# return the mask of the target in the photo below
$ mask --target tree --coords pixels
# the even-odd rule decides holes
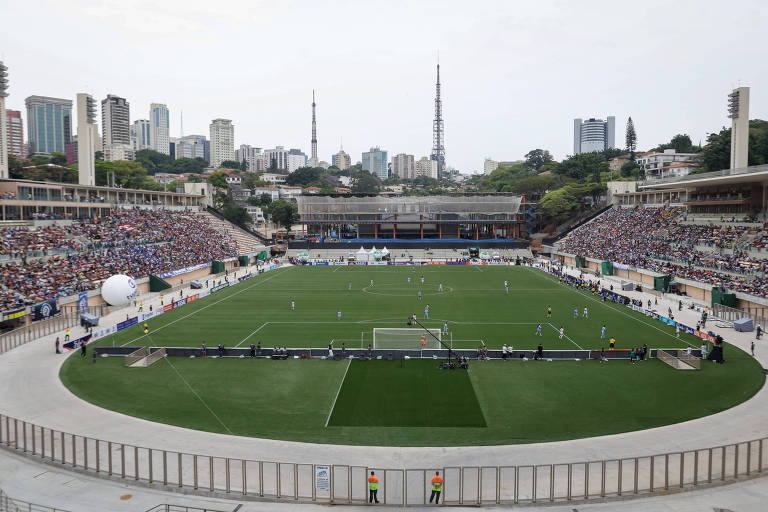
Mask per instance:
[[[586,197],[591,196],[593,204],[596,204],[599,198],[605,191],[605,185],[598,183],[571,183],[559,189],[549,192],[538,202],[537,207],[540,212],[556,221],[561,222],[583,210]]]
[[[626,134],[625,138],[626,144],[626,149],[630,154],[630,160],[634,160],[635,153],[637,145],[637,137],[634,126],[631,116],[628,119],[626,127]]]
[[[322,168],[316,168],[304,167],[296,170],[287,176],[285,183],[289,186],[295,186],[308,187],[312,182],[321,178],[324,174]]]
[[[185,158],[187,157],[174,160],[170,172],[176,174],[186,173],[184,172],[201,174],[205,168],[208,167],[208,162],[199,157],[195,158]]]
[[[673,149],[678,153],[696,153],[701,151],[701,146],[694,146],[689,135],[685,134],[678,134],[671,138],[669,143],[659,145],[654,151],[662,152],[668,149]]]
[[[267,193],[263,193],[257,196],[250,196],[247,203],[253,206],[258,206],[264,208],[268,207],[272,201],[272,196]]]
[[[628,177],[633,176],[637,177],[639,172],[639,167],[635,160],[630,160],[622,165],[620,172],[623,177]]]
[[[367,171],[358,171],[353,179],[351,190],[353,194],[376,194],[379,192],[381,183],[378,177]]]
[[[525,156],[525,167],[530,172],[538,172],[543,165],[553,161],[553,157],[549,151],[540,149],[535,149],[528,152]]]
[[[268,206],[267,210],[273,221],[282,226],[288,231],[290,230],[291,226],[299,220],[298,209],[295,204],[284,200],[278,200],[273,202]]]
[[[600,182],[600,173],[609,171],[609,167],[604,157],[601,153],[583,153],[572,156],[560,163],[556,172],[561,175],[567,176],[579,180],[583,180],[591,176],[593,181]]]
[[[222,213],[228,220],[236,224],[244,225],[252,223],[252,217],[248,213],[246,209],[238,206],[231,202],[226,202],[223,206]]]
[[[110,185],[114,179],[114,185],[128,188],[154,190],[159,190],[164,189],[162,185],[155,182],[147,177],[147,171],[139,162],[119,161],[111,161],[109,162],[96,160],[95,164],[96,176],[96,185]],[[113,178],[109,178],[111,173]]]
[[[220,168],[233,169],[240,170],[241,166],[242,165],[238,162],[233,160],[223,160],[219,166]]]
[[[216,188],[227,188],[228,184],[226,180],[227,174],[221,171],[217,171],[209,175],[207,179],[207,182]]]
[[[135,157],[135,161],[139,163],[147,170],[148,174],[165,173],[174,173],[174,159],[168,155],[149,149],[144,149],[136,152]]]
[[[528,177],[518,180],[512,187],[512,191],[519,194],[528,195],[541,196],[548,191],[556,187],[557,177],[547,174],[543,175],[540,175]]]
[[[252,191],[257,187],[268,186],[269,184],[259,178],[259,175],[253,172],[246,172],[242,180],[242,185],[243,187]]]
[[[13,179],[23,179],[23,166],[21,161],[17,159],[14,155],[8,155],[9,177]]]
[[[55,165],[58,165],[63,166],[67,165],[67,158],[65,154],[60,152],[52,152],[50,162]]]

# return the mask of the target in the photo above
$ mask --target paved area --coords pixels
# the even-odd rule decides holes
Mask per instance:
[[[58,379],[58,371],[66,356],[53,354],[53,335],[40,340],[15,349],[2,356],[0,412],[53,428],[101,439],[187,452],[192,451],[226,457],[274,460],[323,464],[349,464],[390,468],[465,465],[512,465],[557,463],[629,457],[699,448],[758,438],[768,433],[768,391],[765,387],[754,397],[741,405],[714,415],[670,426],[597,438],[538,444],[477,447],[381,447],[337,446],[247,438],[202,432],[150,422],[99,408],[81,400],[67,390]],[[732,329],[711,328],[732,344],[747,350],[755,333],[735,333]],[[684,323],[695,325],[699,314],[691,310],[676,311],[677,297],[661,300],[657,310],[663,313],[670,306]],[[756,502],[764,501],[768,488],[767,484],[747,483],[738,486],[755,486]],[[756,356],[764,365],[768,358],[768,345],[763,341],[756,347]],[[729,493],[733,486],[720,489],[681,494],[681,499],[713,492]],[[104,325],[124,319],[126,310],[114,312],[102,321]],[[638,319],[659,327],[661,337],[673,331],[652,319]],[[245,284],[255,286],[274,276],[269,272]],[[639,501],[633,500],[621,504],[622,510],[632,510]],[[626,292],[645,301],[651,296],[638,292]],[[0,484],[8,478],[6,470],[0,473]],[[561,510],[587,510],[583,507],[569,506]],[[160,305],[158,297],[144,304]],[[75,328],[72,337],[81,336],[80,328]],[[737,510],[754,510],[749,508],[722,507]],[[694,510],[711,510],[712,505]],[[123,486],[98,480],[106,485]],[[669,508],[669,510],[690,510],[686,508]],[[16,489],[24,491],[21,482]],[[19,498],[32,499],[22,494]]]

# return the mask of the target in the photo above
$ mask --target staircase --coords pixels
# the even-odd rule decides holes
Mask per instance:
[[[215,229],[223,234],[227,235],[237,243],[238,250],[239,254],[257,253],[267,249],[265,245],[257,238],[251,234],[229,222],[221,219],[206,211],[197,214],[206,219],[211,225]]]

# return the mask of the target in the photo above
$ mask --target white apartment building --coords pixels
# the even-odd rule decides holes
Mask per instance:
[[[151,138],[150,121],[145,119],[140,119],[135,121],[131,124],[130,131],[131,145],[135,152],[146,149],[153,149],[151,142]]]
[[[132,146],[129,144],[105,144],[103,147],[103,154],[105,161],[117,161],[121,160],[132,161],[135,157],[135,153]]]
[[[298,150],[291,149],[288,154],[287,160],[288,172],[290,173],[300,168],[306,167],[308,162],[307,156],[302,152]]]
[[[697,161],[698,153],[677,153],[675,149],[667,149],[660,153],[658,152],[645,153],[636,155],[636,163],[649,179],[660,179],[670,177],[679,177],[688,175],[691,170],[699,167]]]
[[[235,150],[235,160],[239,162],[245,161],[247,166],[247,170],[257,172],[263,172],[265,169],[265,157],[260,148],[249,146],[251,145],[242,144],[239,148]]]
[[[152,149],[166,155],[170,155],[169,120],[169,112],[166,104],[150,103],[151,140]]]
[[[264,186],[262,187],[255,187],[253,190],[253,196],[258,197],[264,194],[270,195],[272,201],[275,201],[279,199],[279,192],[277,187]]]
[[[101,102],[102,116],[102,133],[105,156],[106,157],[107,145],[126,145],[130,147],[131,142],[130,137],[130,122],[129,124],[130,113],[129,102],[124,98],[118,97],[110,94]]]
[[[391,166],[392,174],[402,179],[411,179],[415,177],[415,170],[414,155],[401,153],[392,157]]]
[[[282,146],[277,146],[273,149],[269,149],[264,151],[265,162],[267,170],[271,170],[274,166],[274,170],[288,170],[288,159],[289,151]]]
[[[259,176],[262,180],[276,185],[280,185],[285,183],[285,175],[273,173],[264,173]]]
[[[483,166],[483,170],[485,175],[489,175],[499,167],[499,162],[488,158],[485,158]]]
[[[428,157],[425,156],[415,162],[415,173],[414,177],[424,176],[436,179],[438,179],[438,163],[436,160],[432,160]]]
[[[220,166],[223,161],[235,159],[234,150],[234,127],[231,120],[227,119],[218,118],[213,120],[210,126],[210,165],[215,168]]]

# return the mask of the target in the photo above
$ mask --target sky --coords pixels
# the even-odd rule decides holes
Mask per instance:
[[[616,116],[616,144],[623,146],[626,118],[632,116],[641,150],[666,142],[677,133],[687,133],[697,143],[728,124],[727,95],[734,86],[751,86],[750,117],[768,119],[768,42],[768,3],[763,0],[633,1],[566,0],[506,1],[249,0],[245,1],[151,0],[0,0],[0,57],[9,68],[10,89],[5,108],[23,110],[26,96],[41,95],[74,99],[77,92],[89,92],[101,101],[108,93],[128,98],[132,119],[148,118],[150,102],[167,103],[171,117],[171,136],[180,136],[182,110],[184,134],[209,134],[210,120],[221,117],[233,120],[236,143],[268,148],[278,145],[310,151],[312,89],[316,91],[319,158],[329,162],[342,145],[355,162],[373,145],[395,154],[428,155],[432,146],[436,63],[440,60],[447,165],[466,173],[482,171],[483,159],[518,160],[533,148],[548,149],[558,161],[572,153],[573,118]]]

